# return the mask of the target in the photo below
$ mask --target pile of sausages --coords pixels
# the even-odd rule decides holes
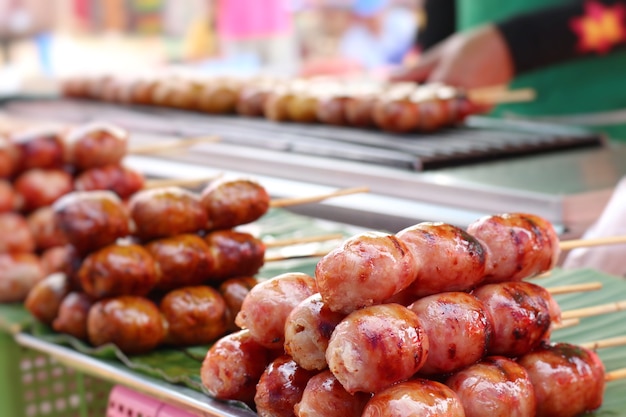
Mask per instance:
[[[395,133],[430,132],[459,124],[470,114],[478,112],[479,108],[461,90],[442,84],[389,83],[340,80],[327,78],[286,80],[265,78],[239,79],[218,77],[212,78],[202,78],[176,74],[163,74],[149,77],[110,75],[84,76],[72,77],[62,81],[62,94],[67,97],[122,103],[175,108],[213,114],[235,114],[248,117],[262,117],[278,122],[317,123],[371,129],[379,129]]]
[[[255,285],[246,296],[234,321],[241,329],[219,339],[209,350],[200,369],[203,385],[216,399],[244,401],[261,416],[439,416],[576,416],[601,406],[604,387],[604,367],[595,352],[569,344],[550,342],[552,325],[560,322],[561,309],[545,288],[524,279],[549,271],[556,263],[560,252],[558,237],[549,221],[536,216],[519,212],[482,217],[465,230],[445,223],[425,222],[395,233],[367,232],[353,236],[318,261],[313,277],[300,273],[286,273]]]
[[[112,190],[124,199],[144,187],[144,177],[139,173],[123,165],[122,160],[127,151],[128,133],[119,127],[104,123],[91,123],[70,128],[61,127],[16,129],[0,135],[0,238],[0,302],[13,302],[22,301],[33,284],[44,276],[59,270],[59,263],[66,250],[67,239],[56,226],[51,205],[59,198],[75,190]]]
[[[258,219],[269,210],[269,195],[263,186],[249,179],[220,178],[210,183],[198,193],[177,187],[167,187],[138,191],[125,201],[111,191],[74,191],[56,200],[51,207],[56,225],[68,241],[62,273],[52,275],[37,283],[28,294],[24,304],[33,315],[59,332],[69,334],[97,346],[112,343],[127,354],[145,353],[163,344],[179,346],[208,344],[232,329],[234,314],[242,300],[240,294],[256,283],[254,276],[264,264],[265,245],[259,238],[234,228]]]

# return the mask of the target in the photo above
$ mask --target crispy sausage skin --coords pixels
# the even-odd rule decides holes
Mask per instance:
[[[363,308],[352,312],[336,326],[331,336],[326,353],[326,360],[331,371],[349,393],[362,392],[378,392],[393,384],[407,380],[417,373],[426,361],[429,349],[428,337],[416,314],[408,308],[398,304],[383,304]]]
[[[546,220],[538,216],[524,213],[508,213],[499,215],[486,216],[477,220],[468,226],[467,232],[481,241],[487,246],[490,253],[486,273],[485,282],[515,281],[534,276],[552,269],[556,264],[560,255],[559,238],[552,225]]]
[[[154,260],[148,251],[140,245],[134,244],[114,244],[101,249],[88,255],[83,262],[78,272],[78,277],[84,291],[94,299],[123,295],[147,295],[156,285],[160,278],[159,271]]]
[[[145,182],[144,175],[133,169],[117,164],[112,164],[88,169],[79,174],[74,181],[74,188],[79,191],[109,190],[115,192],[123,201],[129,198],[135,193],[143,189]]]
[[[181,234],[176,236],[150,241],[145,247],[158,265],[161,273],[161,278],[157,284],[155,289],[166,291],[185,286],[199,285],[208,281],[214,268],[215,261],[206,242],[200,236],[193,234]]]
[[[110,343],[114,344],[123,352],[127,354],[135,354],[146,353],[152,350],[162,343],[166,334],[166,324],[157,306],[151,301],[143,297],[126,295],[101,300],[93,304],[88,314],[87,321],[88,336],[90,343],[97,347]]]
[[[129,235],[131,222],[128,212],[121,199],[111,191],[99,191],[81,192],[75,191],[62,197],[53,204],[56,220],[60,228],[65,234],[68,240],[80,254],[84,255],[111,244],[119,238]]]
[[[21,153],[19,147],[6,136],[0,134],[0,178],[5,179],[11,179],[19,172],[20,166]]]
[[[28,226],[28,222],[21,214],[12,212],[0,213],[0,253],[28,253],[33,252],[36,248],[36,242],[31,230]]]
[[[391,234],[371,231],[355,235],[320,259],[316,266],[315,275],[318,288],[323,300],[331,310],[347,314],[359,308],[379,304],[406,288],[415,280],[420,268],[409,248],[397,237]]]
[[[70,286],[65,274],[61,273],[57,273],[47,276],[35,284],[33,288],[29,291],[24,303],[25,308],[36,318],[41,322],[47,325],[51,325],[55,318],[57,317],[61,302],[70,291]]]
[[[73,190],[73,180],[70,174],[61,170],[30,169],[18,176],[14,182],[14,188],[20,197],[22,203],[21,210],[25,212],[31,212],[39,208],[51,205],[59,198],[69,193]]]
[[[500,356],[489,356],[479,362],[461,370],[446,379],[445,384],[451,388],[459,397],[465,411],[466,417],[484,417],[487,413],[491,417],[535,417],[536,401],[535,392],[527,371],[520,365],[512,359]]]
[[[218,288],[227,305],[227,319],[229,329],[233,331],[239,330],[235,323],[235,318],[241,309],[243,301],[252,288],[260,282],[256,277],[248,276],[242,276],[228,279],[220,284]]]
[[[169,237],[185,233],[193,233],[206,229],[207,215],[197,195],[180,187],[164,187],[159,189],[142,190],[132,196],[129,201],[130,213],[136,228],[135,234],[139,238],[146,241],[164,237]]]
[[[224,336],[217,340],[209,349],[203,361],[200,373],[203,386],[216,398],[224,400],[239,400],[253,407],[256,386],[267,365],[274,359],[275,355],[272,351],[257,343],[251,336],[249,331],[244,329]]]
[[[128,132],[116,126],[107,123],[99,122],[95,122],[76,127],[68,131],[65,136],[65,141],[67,145],[67,152],[66,157],[67,161],[81,171],[91,168],[114,164],[119,164],[127,152],[128,144]]]
[[[488,350],[488,354],[515,357],[526,353],[538,346],[541,341],[545,339],[547,333],[550,329],[553,317],[551,295],[541,286],[526,281],[513,281],[484,285],[474,290],[472,294],[481,301],[492,318],[493,326],[493,333]]]
[[[241,328],[247,328],[252,336],[258,343],[271,349],[278,349],[283,348],[284,340],[285,323],[290,311],[303,300],[316,292],[315,279],[307,274],[296,272],[282,274],[261,282],[252,288],[242,303],[241,309],[235,319],[235,323]]]
[[[397,233],[397,237],[407,245],[420,266],[420,270],[417,278],[407,290],[411,294],[417,298],[445,291],[466,291],[472,289],[483,281],[487,259],[486,252],[480,242],[463,230],[455,226],[439,222],[425,222],[409,227]]]
[[[310,379],[315,373],[304,369],[297,365],[293,359],[287,355],[282,355],[272,361],[265,369],[258,382],[254,401],[259,417],[289,417],[294,416],[294,408],[297,403],[301,401],[306,385]]]
[[[26,218],[27,223],[35,241],[36,248],[39,250],[44,250],[59,246],[62,246],[68,243],[67,237],[61,229],[56,219],[55,212],[51,206],[43,206],[29,214]]]
[[[31,253],[16,253],[12,254],[6,253],[0,253],[0,302],[20,302],[24,301],[33,287],[45,277],[43,269],[37,256]]]
[[[200,198],[208,217],[207,228],[211,230],[220,229],[229,229],[244,224],[250,223],[258,219],[268,211],[270,202],[270,197],[266,189],[254,180],[244,179],[220,178],[210,183],[201,193]]]
[[[417,378],[391,386],[373,396],[366,405],[362,417],[404,417],[408,416],[435,417],[443,416],[450,417],[465,417],[464,409],[456,393],[445,385],[439,382],[425,379]]]
[[[338,323],[345,318],[345,314],[331,311],[324,303],[320,294],[316,293],[302,301],[291,311],[286,320],[285,327],[285,338],[284,349],[302,368],[309,370],[322,370],[328,367],[325,356],[331,335]]]
[[[0,179],[0,213],[16,211],[20,209],[21,204],[21,200],[19,195],[15,191],[12,185],[12,183],[6,180]]]
[[[88,318],[89,312],[94,302],[88,295],[82,292],[73,291],[66,295],[61,302],[59,307],[58,314],[52,323],[52,326],[55,331],[73,336],[80,340],[88,341]]]
[[[367,402],[370,398],[370,394],[357,392],[353,395],[348,393],[329,370],[325,370],[311,377],[308,382],[303,392],[301,400],[294,407],[294,412],[297,417],[360,417]]]
[[[58,128],[30,128],[25,130],[17,131],[10,136],[10,141],[17,146],[19,155],[17,172],[23,172],[32,169],[62,169],[65,162],[65,144],[62,135],[62,129]]]
[[[491,316],[477,298],[464,292],[447,292],[428,296],[420,299],[407,307],[417,314],[429,340],[437,341],[430,345],[428,356],[419,374],[425,375],[450,373],[470,365],[480,360],[487,352],[492,336],[493,328]]]
[[[177,346],[188,346],[209,344],[225,334],[227,327],[226,304],[218,290],[208,286],[187,286],[170,291],[162,299],[159,307],[169,325],[168,332],[165,343]]]
[[[518,363],[526,369],[534,387],[537,403],[536,417],[574,417],[595,410],[600,407],[603,401],[604,389],[604,366],[596,352],[582,347],[566,343],[558,343],[550,345],[543,345],[518,359]]]
[[[209,255],[213,260],[213,267],[210,272],[210,280],[215,283],[219,283],[229,278],[241,276],[251,276],[257,274],[265,262],[265,253],[266,247],[262,240],[255,237],[248,233],[231,230],[217,230],[207,234],[204,239],[209,248]]]
[[[64,245],[62,246],[55,246],[45,250],[41,253],[40,258],[40,262],[46,276],[54,273],[61,272],[65,272],[66,268],[66,262],[68,258],[68,253],[70,245]],[[68,281],[72,282],[71,281],[68,277]]]

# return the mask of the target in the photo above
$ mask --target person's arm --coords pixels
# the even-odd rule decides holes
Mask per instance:
[[[432,82],[437,81],[468,88],[488,86],[507,83],[516,75],[581,57],[608,53],[626,47],[626,0],[575,0],[558,6],[539,10],[451,36],[423,55],[417,65],[400,71],[391,78],[398,80],[410,80],[422,82]]]

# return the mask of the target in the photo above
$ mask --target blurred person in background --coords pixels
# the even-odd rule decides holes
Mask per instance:
[[[56,15],[54,1],[22,0],[0,0],[0,42],[2,46],[2,59],[6,67],[13,65],[13,45],[21,41],[30,40],[35,41],[41,72],[48,75],[52,74],[51,52],[52,32]]]
[[[305,75],[336,74],[349,74],[377,76],[389,68],[402,62],[413,47],[418,21],[415,1],[399,0],[318,0],[313,2],[316,22],[303,37],[307,61],[301,72]]]
[[[401,64],[406,54],[412,49],[417,29],[417,21],[416,16],[412,10],[391,0],[355,0],[352,5],[353,23],[342,36],[339,47],[339,53],[346,58],[355,60],[366,70],[373,70]]]
[[[288,0],[213,0],[216,33],[222,56],[228,59],[237,59],[243,57],[251,57],[257,60],[261,68],[276,73],[292,75],[297,69],[300,56],[296,37],[294,32],[292,11]]]

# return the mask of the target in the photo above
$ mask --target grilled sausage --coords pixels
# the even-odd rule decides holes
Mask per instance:
[[[161,311],[169,325],[168,332],[165,342],[171,345],[180,346],[205,345],[210,343],[223,336],[227,329],[226,314],[226,303],[218,291],[210,286],[187,286],[170,291],[164,296],[159,305]]]
[[[429,345],[428,337],[416,314],[407,308],[398,304],[383,304],[362,308],[351,313],[334,328],[326,352],[326,360],[331,371],[349,393],[362,392],[378,392],[394,384],[407,380],[419,371],[425,362],[428,355]]]
[[[511,359],[499,356],[491,356],[485,358],[481,361],[457,372],[446,379],[445,384],[451,388],[459,397],[465,411],[466,417],[482,417],[486,415],[493,417],[535,417],[536,401],[535,392],[527,371],[520,365]]]
[[[30,290],[40,281],[45,277],[43,269],[37,256],[30,253],[16,253],[12,254],[4,253],[0,253],[0,302],[21,302],[25,300]]]
[[[208,219],[207,227],[212,230],[219,229],[229,229],[244,224],[250,223],[258,219],[269,210],[270,198],[265,188],[255,181],[244,179],[232,179],[222,178],[211,182],[201,193],[200,197],[203,206],[206,211]]]
[[[282,355],[271,362],[267,367],[261,376],[257,385],[254,401],[259,417],[289,417],[294,416],[294,408],[297,403],[301,401],[306,385],[314,373],[306,370],[300,367],[287,355]]]
[[[109,190],[115,192],[123,201],[129,198],[135,193],[142,189],[145,184],[145,177],[138,171],[122,165],[114,164],[91,168],[80,173],[74,180],[74,188],[79,191]]]
[[[309,370],[322,370],[328,367],[325,356],[331,335],[338,323],[345,318],[345,314],[331,311],[323,302],[320,294],[316,293],[299,303],[289,314],[285,323],[285,338],[284,349],[302,368]]]
[[[485,282],[515,281],[540,274],[553,268],[557,263],[560,252],[558,235],[551,224],[546,220],[538,216],[522,213],[507,213],[499,215],[486,216],[475,221],[468,226],[467,231],[486,245],[490,253],[486,272]]]
[[[68,240],[80,254],[84,255],[113,243],[119,238],[126,237],[130,232],[130,218],[127,210],[119,197],[111,191],[76,192],[76,191],[62,197],[53,204],[56,220],[60,228],[65,234]]]
[[[156,285],[161,277],[155,261],[147,250],[139,244],[112,244],[92,253],[86,257],[78,271],[78,277],[84,291],[94,299],[123,295],[136,295],[140,296],[147,295]]]
[[[251,289],[242,304],[240,312],[236,316],[235,322],[241,328],[247,328],[252,336],[258,343],[271,349],[282,348],[284,343],[285,322],[291,310],[303,300],[316,292],[315,279],[303,273],[285,273],[259,283]]]
[[[526,369],[533,384],[537,402],[536,417],[574,417],[595,410],[600,407],[603,401],[605,383],[604,378],[605,371],[604,366],[596,352],[576,345],[565,343],[558,343],[550,345],[543,345],[518,359],[518,363]]]
[[[130,213],[136,228],[135,234],[139,239],[148,240],[173,236],[185,233],[194,233],[205,229],[207,224],[207,215],[198,196],[191,192],[178,187],[166,187],[156,189],[140,191],[132,196],[129,201]]]
[[[476,297],[463,292],[445,292],[422,298],[409,305],[409,309],[416,313],[429,339],[437,342],[430,344],[429,354],[419,374],[427,375],[451,373],[477,362],[486,354],[491,341],[493,329],[492,318],[483,305]]]
[[[209,349],[203,361],[200,373],[202,383],[209,393],[218,399],[242,401],[250,406],[254,406],[254,398],[256,391],[256,385],[267,366],[274,357],[273,352],[257,343],[251,336],[249,330],[241,330],[225,335],[216,341]]]
[[[432,417],[465,417],[463,406],[455,392],[440,382],[418,378],[391,386],[383,391],[375,394],[366,405],[362,417],[404,417],[409,416]]]
[[[68,131],[65,136],[65,140],[67,148],[66,160],[80,171],[91,168],[114,164],[119,164],[127,153],[128,143],[128,132],[121,128],[107,123],[97,122],[82,125],[74,128]]]
[[[294,412],[297,417],[360,417],[362,413],[366,403],[371,398],[369,394],[357,392],[353,395],[348,393],[329,370],[325,370],[311,377],[308,382],[302,394],[302,398],[294,407]]]
[[[359,308],[372,305],[379,304],[409,286],[416,278],[419,266],[407,245],[394,235],[380,232],[364,232],[347,239],[344,243],[321,258],[316,265],[315,276],[318,288],[323,300],[331,310],[347,314]]]
[[[48,206],[52,204],[59,198],[69,193],[73,190],[73,179],[71,175],[64,171],[58,170],[31,169],[24,172],[15,179],[14,184],[14,189],[21,199],[21,210],[28,213],[33,211],[38,208]]]
[[[97,347],[110,343],[114,344],[123,352],[127,354],[135,354],[146,353],[156,348],[164,340],[166,333],[166,324],[157,306],[151,301],[143,297],[126,295],[98,301],[90,308],[87,319],[88,338],[91,344]]]
[[[420,266],[419,272],[416,279],[406,291],[417,298],[446,291],[469,291],[483,281],[487,262],[487,254],[482,244],[476,239],[460,228],[452,225],[439,222],[424,222],[406,228],[396,234],[399,239],[405,243]]]

